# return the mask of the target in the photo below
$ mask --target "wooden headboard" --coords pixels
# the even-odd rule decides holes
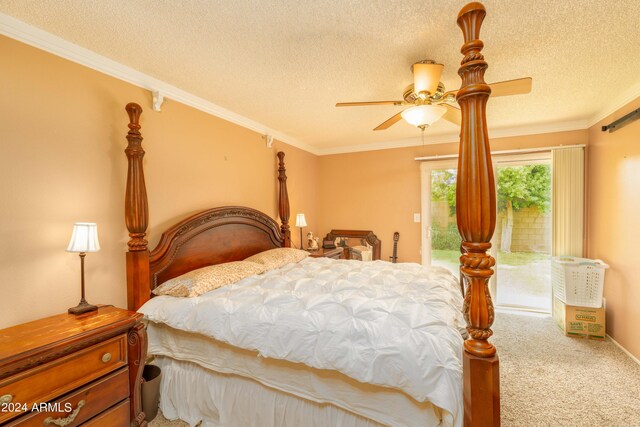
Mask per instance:
[[[284,238],[277,223],[267,215],[254,209],[236,206],[238,207],[222,207],[203,211],[180,222],[163,233],[159,244],[150,254],[150,284],[152,289],[167,280],[195,269],[211,265],[240,260],[266,250],[284,246]]]
[[[129,310],[136,310],[152,297],[152,290],[165,281],[195,269],[221,263],[241,260],[262,251],[274,248],[290,246],[289,206],[284,159],[284,152],[277,152],[279,192],[278,196],[281,225],[264,213],[254,209],[240,206],[220,207],[203,211],[187,218],[174,225],[164,232],[157,247],[150,252],[145,238],[148,224],[148,206],[142,161],[144,154],[139,122],[142,109],[138,104],[130,103],[126,107],[129,118],[128,146],[125,151],[128,159],[128,170],[125,206],[125,220],[130,236],[127,255],[127,284],[128,306]]]

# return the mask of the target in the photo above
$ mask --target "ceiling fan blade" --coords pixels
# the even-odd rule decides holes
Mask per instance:
[[[374,131],[383,130],[388,129],[388,128],[402,119],[402,115],[401,117],[402,112],[400,112],[388,119],[384,122],[375,128],[374,127]]]
[[[531,93],[532,84],[532,80],[531,76],[526,78],[523,78],[493,83],[489,85],[492,91],[491,96],[494,97],[523,94]]]
[[[363,106],[380,105],[403,105],[405,101],[371,101],[367,102],[350,102],[336,103],[335,107]]]
[[[461,124],[461,113],[460,109],[445,103],[443,103],[438,105],[443,105],[447,110],[443,116],[441,117],[444,119],[450,122],[460,126]]]

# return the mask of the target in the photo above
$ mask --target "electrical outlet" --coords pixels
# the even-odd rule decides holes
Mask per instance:
[[[421,217],[420,213],[414,213],[413,216],[414,223],[420,223],[421,221]]]

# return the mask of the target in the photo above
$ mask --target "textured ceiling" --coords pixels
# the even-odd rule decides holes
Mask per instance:
[[[401,106],[334,108],[335,102],[400,99],[404,87],[413,81],[409,65],[425,57],[445,64],[442,81],[449,90],[460,86],[457,74],[462,36],[454,20],[465,1],[419,0],[191,0],[0,0],[1,12],[168,83],[295,138],[320,150],[417,138],[420,131],[402,121],[387,131],[373,132],[372,128],[400,110]],[[640,83],[640,33],[638,0],[485,0],[488,13],[481,34],[486,46],[484,52],[489,65],[485,80],[491,82],[527,76],[534,77],[532,94],[492,99],[489,106],[488,121],[491,129],[589,121],[609,103]],[[427,131],[431,137],[459,132],[454,125],[440,120]]]

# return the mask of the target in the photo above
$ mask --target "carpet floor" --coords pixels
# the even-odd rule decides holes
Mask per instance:
[[[497,313],[493,340],[499,352],[501,375],[501,420],[503,426],[599,426],[606,427],[640,426],[640,366],[609,340],[597,341],[566,337],[549,316]]]
[[[548,316],[510,312],[497,312],[494,327],[494,342],[499,351],[501,376],[501,420],[503,426],[576,426],[621,427],[640,426],[640,367],[611,341],[596,341],[566,337]],[[183,427],[188,424],[179,421],[167,421],[160,413],[149,427]]]

